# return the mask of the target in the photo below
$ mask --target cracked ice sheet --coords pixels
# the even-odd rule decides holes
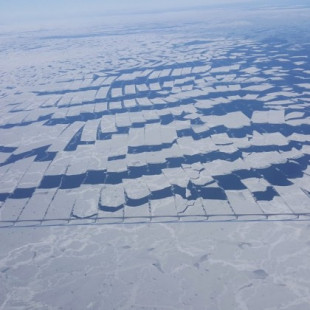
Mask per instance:
[[[100,188],[98,187],[94,187],[90,185],[81,185],[79,188],[77,195],[76,193],[76,198],[73,210],[72,211],[72,215],[77,218],[81,219],[82,218],[91,218],[97,215],[98,213],[98,207],[100,195]]]
[[[152,200],[150,202],[151,213],[152,217],[152,221],[161,221],[164,219],[169,219],[170,216],[172,220],[175,220],[177,215],[177,209],[176,211],[175,201],[174,197],[170,196],[165,198]]]
[[[48,220],[42,225],[54,223],[55,224],[59,224],[68,223],[67,219],[69,219],[71,215],[72,211],[76,198],[76,193],[77,189],[70,190],[64,189],[58,189],[55,194],[55,195],[52,200],[48,207],[47,211],[44,217],[45,220]]]
[[[43,176],[46,170],[50,163],[51,162],[32,162],[32,163],[21,179],[18,185],[19,188],[31,188],[38,187]]]
[[[258,204],[255,201],[251,194],[248,190],[241,190],[237,191],[229,190],[225,190],[225,195],[226,193],[230,205],[236,214],[242,214],[242,219],[249,218],[249,219],[253,219],[257,218],[260,219],[262,214],[262,211]]]
[[[126,195],[129,199],[138,200],[146,197],[150,195],[150,191],[149,189],[143,181],[143,179],[142,178],[138,178],[133,180],[131,179],[124,179],[123,182],[124,192],[125,190]]]
[[[284,110],[277,110],[279,111],[274,110],[271,110],[267,111],[254,111],[252,117],[252,122],[255,123],[262,123],[279,124],[283,124],[285,121],[284,114]]]
[[[283,156],[280,152],[272,151],[274,152],[257,153],[253,153],[249,154],[243,153],[243,156],[245,164],[249,167],[257,169],[262,169],[267,168],[273,164],[275,164],[286,163],[285,152]]]
[[[8,198],[3,204],[1,207],[0,212],[0,220],[9,221],[16,221],[27,203],[28,199],[14,199]]]
[[[273,186],[283,199],[288,207],[294,212],[299,213],[310,213],[309,198],[305,192],[297,186],[293,184],[294,185],[284,187],[278,186]]]
[[[265,179],[261,178],[249,178],[245,179],[242,179],[242,182],[251,192],[262,191],[262,192],[266,190],[269,185],[270,187],[270,185]]]
[[[246,115],[241,112],[237,111],[238,112],[232,112],[222,116],[209,116],[201,117],[202,120],[208,124],[208,126],[213,127],[224,125],[226,127],[232,129],[236,129],[241,128],[245,126],[250,126],[250,120]]]
[[[123,205],[125,202],[124,188],[122,184],[118,184],[114,185],[107,184],[102,187],[100,195],[100,202],[101,206],[105,206],[111,208],[117,208]]]
[[[193,200],[189,200],[185,199],[179,195],[175,195],[175,204],[177,211],[179,217],[181,221],[187,221],[187,220],[191,221],[196,219],[197,220],[202,220],[206,219],[206,213],[203,206],[201,199]]]
[[[254,130],[252,138],[249,142],[251,145],[258,146],[265,146],[272,145],[283,146],[288,144],[288,142],[287,138],[282,135],[282,134],[278,132],[274,133],[270,133],[260,134]]]
[[[308,309],[310,305],[308,297],[310,248],[309,228],[307,223],[284,223],[274,222],[272,226],[268,223],[228,223],[220,224],[193,223],[143,225],[90,227],[55,227],[36,229],[24,229],[0,230],[0,237],[7,240],[0,248],[0,298],[0,307],[11,309],[17,303],[24,308],[65,308],[68,304],[78,310],[90,307],[99,309],[106,308],[153,308],[157,309],[174,308],[182,309],[187,308],[202,309],[206,304],[215,309],[239,309],[241,304],[253,310],[272,308],[276,309],[280,301],[292,305],[289,309]]]
[[[4,180],[1,180],[1,184],[0,193],[13,193],[13,192],[18,185],[20,181],[23,177],[26,172],[33,162],[34,158],[35,157],[30,157],[26,158],[11,164],[6,168],[6,166],[5,165],[3,170],[6,172],[0,177]]]
[[[56,192],[56,189],[48,189],[50,190],[42,189],[36,189],[35,193],[32,196],[27,203],[27,207],[23,209],[23,210],[20,216],[19,220],[24,221],[29,221],[30,219],[29,225],[32,225],[34,221],[43,219],[46,212]]]

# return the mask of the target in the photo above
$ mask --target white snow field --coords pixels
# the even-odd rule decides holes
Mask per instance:
[[[281,6],[240,6],[222,9],[208,8],[136,16],[119,24],[106,21],[86,27],[43,28],[27,31],[9,30],[0,25],[0,109],[0,309],[229,309],[310,310],[310,66],[309,5]]]

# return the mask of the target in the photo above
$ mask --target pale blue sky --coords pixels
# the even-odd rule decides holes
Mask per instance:
[[[225,3],[234,3],[247,2],[250,0],[87,0],[5,0],[0,0],[0,18],[3,20],[12,20],[22,18],[37,18],[41,19],[58,17],[87,16],[94,14],[112,14],[128,12],[151,11],[177,9],[205,5],[210,5]]]
[[[238,3],[261,4],[280,4],[289,3],[293,4],[310,2],[307,0],[221,0],[0,0],[0,24],[12,23],[25,21],[29,21],[33,22],[37,20],[42,21],[42,20],[80,18],[84,18],[95,15],[108,15],[123,14],[127,12],[160,11],[166,11],[170,10],[201,6],[211,6],[224,4],[224,8],[228,4],[234,5]]]

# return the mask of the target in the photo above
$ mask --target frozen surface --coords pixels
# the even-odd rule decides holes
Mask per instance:
[[[306,223],[263,222],[265,223],[198,223],[86,226],[5,229],[0,231],[0,238],[7,241],[1,245],[0,256],[0,309],[15,309],[19,307],[28,309],[131,309],[205,309],[205,307],[213,309],[295,309],[307,310],[310,306],[309,298],[310,282],[309,278],[310,266],[310,226]]]
[[[304,310],[310,308],[310,241],[309,237],[310,203],[310,36],[310,4],[284,6],[273,1],[271,5],[253,4],[185,10],[126,16],[112,22],[108,16],[85,26],[48,27],[26,31],[6,30],[4,23],[0,25],[0,149],[0,309],[200,309],[229,310],[233,309]]]
[[[309,70],[307,34],[301,30],[301,38],[293,40],[281,39],[275,40],[266,33],[264,37],[247,35],[250,30],[238,29],[238,33],[224,38],[225,30],[211,34],[207,26],[184,26],[172,32],[167,28],[163,35],[155,27],[148,24],[145,29],[118,33],[111,25],[109,35],[102,33],[93,37],[74,35],[69,37],[53,36],[48,29],[43,33],[29,32],[18,38],[16,33],[4,34],[2,55],[10,54],[10,61],[2,61],[1,87],[0,162],[0,220],[3,226],[81,222],[98,223],[113,219],[124,222],[232,219],[265,220],[277,216],[292,219],[309,218],[310,210],[309,195],[309,112],[310,94],[308,90]],[[39,42],[45,43],[31,50]],[[28,57],[27,63],[22,61],[22,57]]]

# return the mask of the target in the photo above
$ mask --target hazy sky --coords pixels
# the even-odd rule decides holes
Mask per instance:
[[[28,22],[32,23],[58,19],[61,20],[68,20],[72,18],[79,19],[85,19],[91,16],[115,15],[119,14],[130,13],[165,11],[182,9],[200,6],[217,6],[223,4],[225,9],[229,3],[232,7],[240,3],[249,3],[250,5],[263,4],[268,4],[268,5],[289,3],[294,4],[302,2],[309,2],[309,0],[219,0],[0,0],[0,25]]]
[[[12,21],[18,19],[31,19],[35,18],[39,19],[84,16],[95,14],[114,14],[127,12],[152,11],[177,9],[205,5],[210,5],[225,3],[232,3],[247,2],[250,0],[0,0],[0,16],[3,21]]]

